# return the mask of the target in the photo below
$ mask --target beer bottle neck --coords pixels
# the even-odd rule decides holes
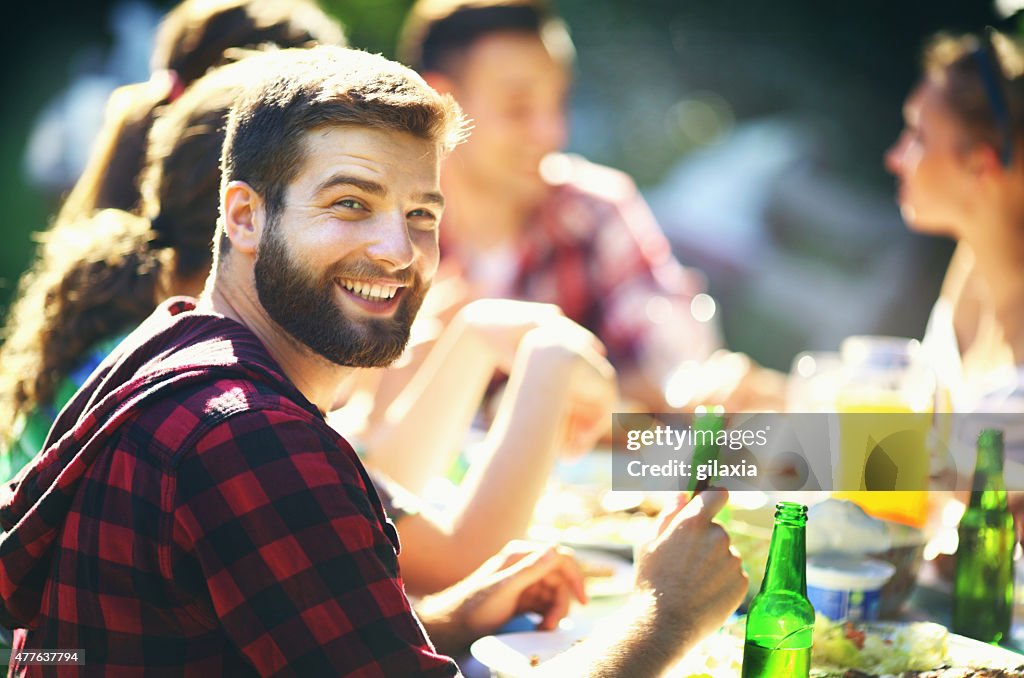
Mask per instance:
[[[785,514],[781,511],[777,514],[770,544],[764,579],[761,588],[762,592],[784,590],[795,591],[806,597],[806,558],[805,535],[806,513],[800,515]]]
[[[985,430],[979,435],[977,457],[970,506],[987,509],[1005,509],[1007,504],[1005,486],[1003,475],[1004,451],[1002,433],[994,430]]]

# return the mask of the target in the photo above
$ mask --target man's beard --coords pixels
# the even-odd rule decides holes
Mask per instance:
[[[267,227],[257,249],[255,265],[255,283],[259,300],[271,318],[295,339],[330,362],[350,367],[382,367],[391,364],[402,354],[409,340],[411,325],[428,290],[422,279],[408,270],[390,273],[367,261],[332,266],[319,280],[295,263],[279,233],[278,214],[268,218]],[[345,314],[338,302],[339,287],[336,281],[341,278],[357,280],[368,279],[389,279],[405,286],[398,307],[390,318],[366,318],[354,320]]]

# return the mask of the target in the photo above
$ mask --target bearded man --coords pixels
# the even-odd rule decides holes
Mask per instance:
[[[523,611],[535,611],[555,620],[564,614],[570,592],[583,599],[581,581],[566,556],[553,549],[497,557],[465,581],[421,603],[417,617],[405,593],[397,562],[398,536],[353,448],[323,420],[341,385],[355,368],[387,365],[403,351],[416,313],[438,264],[439,160],[465,133],[458,106],[401,65],[357,51],[324,47],[268,54],[264,77],[248,86],[230,113],[222,155],[221,201],[213,271],[199,300],[176,298],[164,303],[101,364],[55,422],[44,451],[0,494],[0,623],[19,629],[11,666],[12,674],[108,675],[456,675],[457,665],[437,649],[456,651]],[[667,515],[638,576],[640,611],[623,625],[612,661],[655,672],[726,618],[747,588],[725,533],[710,520],[725,499],[710,493]],[[82,651],[79,664],[58,667],[36,663],[46,650]]]

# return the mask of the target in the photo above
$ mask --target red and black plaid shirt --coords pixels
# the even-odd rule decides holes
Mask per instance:
[[[460,249],[451,227],[441,223],[442,260],[480,287],[481,296],[509,298],[556,304],[570,318],[592,331],[606,345],[609,358],[620,372],[644,366],[646,352],[656,351],[654,335],[660,324],[669,324],[669,319],[656,317],[650,301],[659,298],[679,316],[670,324],[675,364],[689,358],[704,358],[720,345],[716,325],[694,321],[690,313],[691,300],[706,287],[702,273],[682,266],[673,256],[670,244],[632,180],[620,171],[591,163],[574,154],[560,157],[563,174],[532,214],[511,255],[511,266],[505,281],[481,280],[492,262],[479,263]],[[659,372],[664,364],[649,366]],[[456,219],[453,212],[445,220]]]
[[[409,606],[398,571],[396,535],[365,472],[350,446],[326,424],[320,412],[289,382],[255,336],[244,327],[222,317],[192,312],[191,304],[180,299],[164,305],[102,364],[57,420],[44,453],[1,491],[0,524],[7,531],[0,543],[0,622],[31,629],[19,639],[25,649],[85,649],[85,666],[67,667],[11,665],[14,674],[208,676],[277,675],[326,676],[456,675],[456,665],[435,651]]]

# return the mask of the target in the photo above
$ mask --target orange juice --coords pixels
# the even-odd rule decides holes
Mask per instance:
[[[858,388],[841,392],[836,403],[839,415],[839,455],[835,496],[855,501],[872,516],[922,527],[927,519],[927,487],[930,459],[926,443],[932,419],[930,403],[912,403],[900,392]]]

